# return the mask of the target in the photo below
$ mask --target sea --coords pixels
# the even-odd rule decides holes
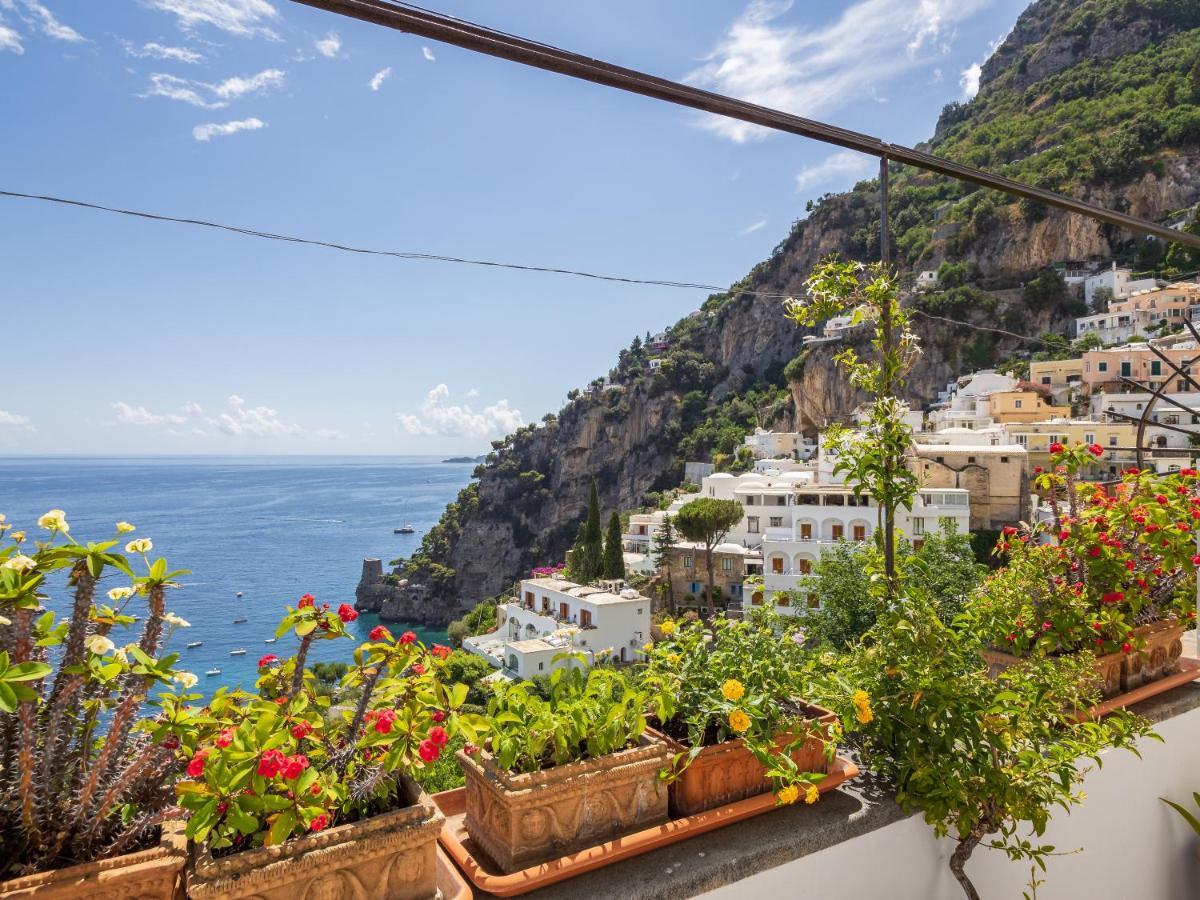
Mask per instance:
[[[165,555],[171,568],[190,571],[167,596],[167,607],[191,624],[174,632],[167,650],[181,653],[180,667],[199,676],[198,690],[208,694],[220,686],[253,688],[258,658],[269,652],[284,658],[295,650],[295,640],[286,636],[269,644],[285,606],[307,592],[332,605],[352,604],[364,557],[390,560],[410,554],[471,476],[474,464],[447,463],[438,458],[410,456],[42,457],[0,457],[0,511],[15,528],[37,535],[36,519],[50,508],[64,509],[75,539],[98,541],[114,537],[116,521],[128,521],[138,528],[132,536],[153,540],[152,558]],[[315,641],[309,661],[350,661],[354,640]],[[64,576],[47,581],[48,607],[60,612],[70,608]],[[379,622],[373,614],[362,614],[348,628],[361,639]],[[444,629],[413,628],[426,643],[445,640]],[[111,570],[104,576],[101,591],[129,582],[123,575]],[[141,628],[135,624],[126,635],[112,635],[117,644],[136,642]],[[415,534],[395,534],[393,529],[412,524]],[[136,597],[127,611],[139,614]]]

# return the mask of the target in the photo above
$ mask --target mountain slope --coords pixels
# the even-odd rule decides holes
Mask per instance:
[[[360,584],[359,606],[414,623],[445,624],[478,601],[502,591],[531,567],[561,560],[583,515],[590,476],[596,476],[604,509],[638,507],[647,492],[679,483],[683,461],[730,451],[755,423],[812,429],[852,408],[857,398],[831,365],[828,345],[801,351],[801,332],[782,317],[779,300],[748,293],[799,294],[810,267],[830,253],[866,260],[878,255],[878,185],[864,181],[847,193],[824,196],[763,263],[670,330],[671,345],[657,374],[645,370],[646,351],[636,340],[610,375],[622,388],[575,393],[563,410],[496,443],[473,482],[425,539],[420,550],[384,581]],[[1152,220],[1200,201],[1200,5],[1194,0],[1036,0],[984,67],[977,98],[945,108],[928,148],[940,155],[1027,180]],[[891,210],[898,265],[908,272],[954,261],[964,285],[916,300],[925,351],[910,380],[911,400],[924,404],[962,371],[993,363],[1023,349],[1019,339],[945,323],[932,315],[1033,335],[1066,328],[1079,303],[1040,270],[1058,260],[1117,256],[1147,268],[1160,264],[1166,248],[1105,226],[932,175],[894,167]]]

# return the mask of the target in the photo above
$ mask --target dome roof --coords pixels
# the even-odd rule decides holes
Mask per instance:
[[[711,480],[720,479],[724,480],[727,479],[731,479],[734,477],[731,473],[719,472],[706,476]]]
[[[717,545],[713,548],[715,552],[732,553],[741,554],[745,552],[745,548],[738,544],[730,542],[725,542]]]

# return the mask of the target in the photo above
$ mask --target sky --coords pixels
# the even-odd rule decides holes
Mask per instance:
[[[358,246],[569,268],[641,278],[729,285],[770,254],[813,197],[847,188],[878,166],[872,158],[509,63],[281,0],[0,0],[0,190],[41,194]],[[483,453],[491,440],[562,406],[567,392],[606,372],[633,336],[663,329],[704,302],[704,291],[607,283],[564,276],[354,254],[0,196],[0,454]],[[1024,0],[802,0],[602,2],[439,0],[439,11],[621,64],[909,145],[929,138],[943,104],[968,97],[978,88],[979,65],[1013,25]]]

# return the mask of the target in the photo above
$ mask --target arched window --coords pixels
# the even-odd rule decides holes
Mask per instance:
[[[514,672],[518,671],[518,659],[515,654],[511,654],[508,658],[508,668]]]

